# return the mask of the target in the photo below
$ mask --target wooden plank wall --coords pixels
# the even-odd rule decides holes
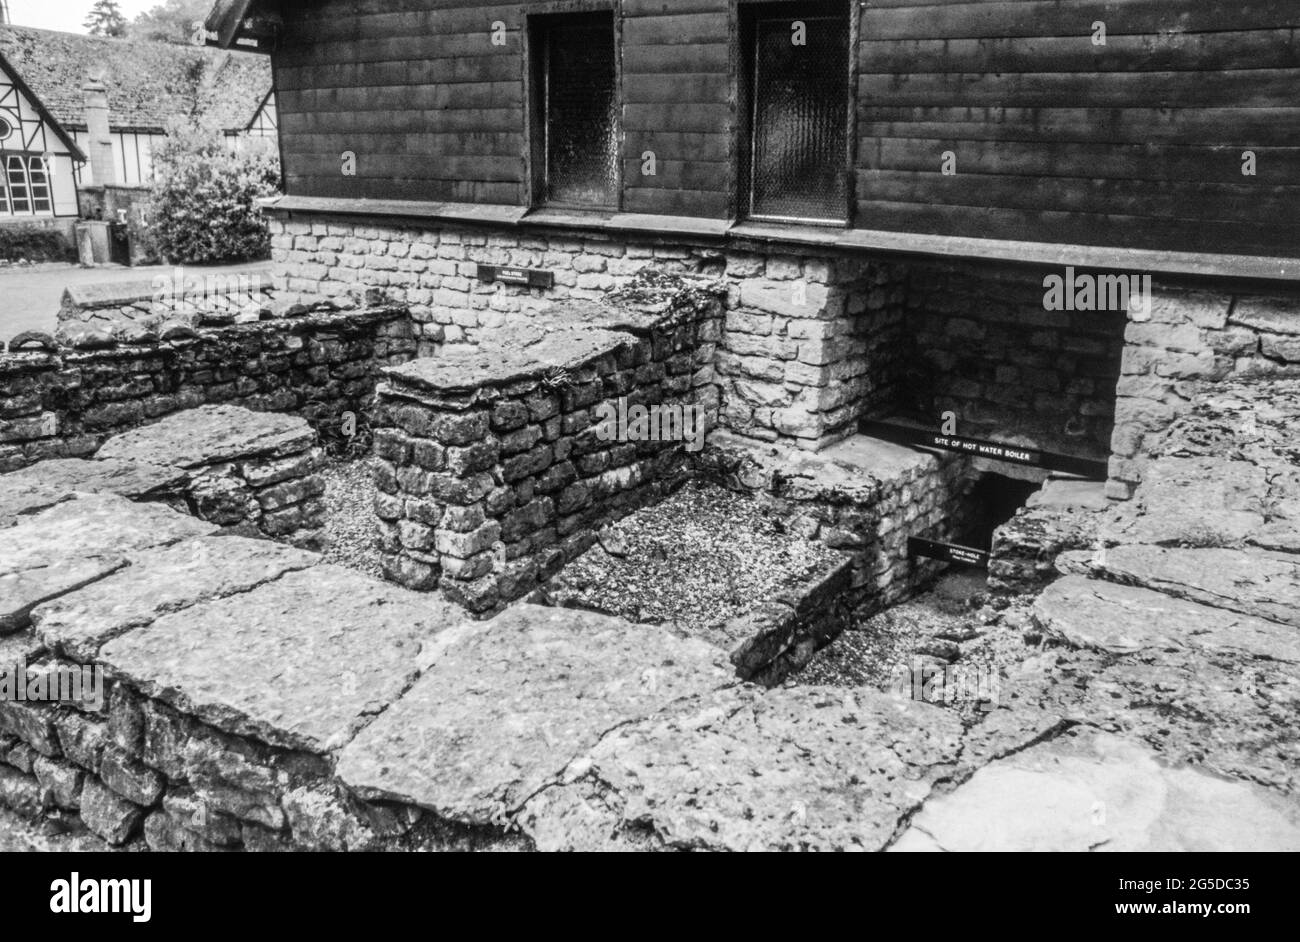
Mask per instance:
[[[857,227],[1039,241],[1289,256],[1300,255],[1300,0],[870,0],[860,19]],[[1242,176],[1242,154],[1249,149],[1257,156],[1257,176]],[[1093,23],[1106,26],[1106,46],[1093,45]],[[956,174],[942,174],[943,152],[955,154]]]
[[[470,6],[458,0],[327,0],[286,9],[286,30],[274,60],[288,190],[297,195],[523,204],[528,200],[523,27],[526,14],[581,7],[575,4],[486,2]],[[674,0],[667,15],[662,0],[622,0],[625,186],[622,209],[627,212],[726,218],[733,188],[730,177],[731,116],[727,0]],[[342,176],[340,154],[349,149],[358,155],[357,177]],[[490,43],[492,22],[504,21],[509,31],[503,47]],[[642,173],[646,151],[654,152],[654,176]]]
[[[1300,0],[867,0],[859,5],[856,205],[852,225],[863,228],[1040,241],[1293,256],[1300,254]],[[524,61],[525,15],[565,8],[565,3],[444,0],[316,0],[285,4],[287,27],[275,60],[288,188],[296,195],[442,200],[520,205],[528,202]],[[624,211],[726,219],[734,205],[733,0],[618,0],[624,110]],[[340,152],[358,153],[358,176],[341,176]],[[491,45],[490,25],[498,19],[510,28],[505,46]],[[1256,152],[1257,176],[1242,176],[1242,151]],[[1096,20],[1106,23],[1106,46],[1091,42]],[[656,175],[642,174],[644,152],[655,153]],[[956,174],[942,174],[943,153],[955,154]]]

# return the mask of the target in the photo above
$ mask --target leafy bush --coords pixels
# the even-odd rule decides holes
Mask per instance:
[[[222,262],[264,258],[269,255],[269,231],[256,200],[276,193],[280,180],[279,160],[270,141],[253,138],[243,140],[238,150],[229,148],[222,132],[196,124],[170,128],[167,139],[154,150],[155,176],[148,213],[153,237],[161,255],[172,263]]]
[[[56,261],[76,261],[76,250],[61,230],[29,226],[0,226],[0,259],[13,261],[23,259],[33,262]]]

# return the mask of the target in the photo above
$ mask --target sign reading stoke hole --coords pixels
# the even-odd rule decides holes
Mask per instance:
[[[908,544],[909,556],[931,558],[945,562],[976,566],[987,568],[990,554],[983,550],[916,537],[910,537]]]

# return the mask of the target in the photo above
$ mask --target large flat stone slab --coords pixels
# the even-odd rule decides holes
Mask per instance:
[[[115,495],[80,495],[75,499],[59,503],[43,511],[26,517],[5,530],[0,545],[0,575],[59,565],[78,558],[125,555],[129,552],[214,533],[217,527],[159,505],[135,503]]]
[[[274,745],[323,753],[344,745],[358,730],[392,703],[420,674],[424,648],[438,632],[463,620],[461,611],[437,597],[410,592],[336,566],[322,565],[286,575],[248,592],[206,602],[164,616],[105,644],[99,653],[101,663],[142,692],[219,729]]]
[[[662,629],[581,611],[519,605],[448,640],[414,687],[340,753],[338,777],[364,796],[399,800],[431,809],[444,818],[475,824],[500,822],[612,729],[654,712],[679,699],[699,695],[735,682],[724,652],[703,642],[679,638]]]
[[[276,413],[255,412],[236,406],[206,406],[175,413],[151,425],[126,432],[107,441],[96,454],[97,459],[117,458],[180,468],[192,468],[257,456],[280,457],[304,451],[315,443],[315,434],[304,418]]]
[[[320,562],[319,555],[277,543],[234,536],[211,536],[133,554],[128,568],[37,608],[31,617],[43,642],[54,650],[81,661],[93,660],[101,645],[133,628],[149,624],[161,616],[206,601],[248,591],[292,571],[305,569]]]
[[[62,501],[70,499],[72,495],[62,489],[50,487],[31,480],[13,481],[7,475],[0,478],[0,529],[10,527],[21,521],[23,517],[48,508]]]
[[[1242,550],[1223,548],[1185,548],[1144,545],[1108,547],[1103,551],[1075,551],[1063,554],[1057,561],[1057,568],[1064,573],[1087,574],[1146,588],[1172,596],[1293,626],[1300,627],[1300,558],[1292,555],[1252,549]]]
[[[30,626],[31,612],[42,603],[101,579],[126,565],[126,560],[121,557],[76,557],[59,564],[0,575],[0,634],[16,631]]]
[[[632,342],[633,338],[626,334],[593,327],[568,327],[549,330],[526,325],[496,343],[462,349],[450,349],[436,357],[420,358],[403,365],[384,369],[384,374],[397,383],[436,393],[455,393],[478,389],[482,387],[542,377],[551,371],[573,369]]]
[[[961,754],[962,723],[954,711],[865,688],[796,687],[761,692],[751,688],[733,689],[682,702],[656,716],[615,729],[566,770],[564,783],[540,792],[518,818],[541,850],[601,850],[621,847],[715,850],[878,850],[887,845],[903,818],[929,796],[937,779],[951,773]]]
[[[1101,531],[1108,542],[1152,544],[1189,544],[1201,546],[1239,546],[1264,527],[1269,500],[1269,480],[1264,468],[1252,462],[1201,456],[1185,458],[1162,458],[1152,462],[1144,472],[1143,481],[1130,501],[1115,509]]]
[[[1167,768],[1149,747],[1105,733],[1088,730],[1040,744],[989,764],[950,794],[930,798],[892,849],[902,851],[1300,851],[1300,802],[1247,782],[1223,778],[1186,766]]]
[[[131,498],[139,498],[177,490],[187,481],[188,475],[180,469],[133,460],[116,459],[91,460],[76,458],[46,460],[0,477],[0,506],[5,502],[5,494],[11,487],[18,491],[24,486],[36,486],[68,493],[109,493]]]
[[[1147,650],[1154,654],[1180,649],[1276,660],[1300,665],[1300,632],[1289,626],[1140,588],[1069,575],[1048,586],[1033,605],[1033,618],[1045,633],[1073,645],[1120,656]]]

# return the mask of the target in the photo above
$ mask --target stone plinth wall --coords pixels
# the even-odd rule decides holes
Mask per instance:
[[[168,340],[87,348],[60,344],[53,349],[13,351],[0,357],[0,471],[17,469],[45,457],[87,456],[107,437],[180,410],[213,403],[234,403],[256,411],[292,412],[315,422],[334,422],[342,412],[368,410],[381,367],[411,360],[415,350],[410,323],[400,305],[353,311],[301,309],[290,318],[183,331]]]
[[[184,477],[182,491],[189,510],[200,519],[222,526],[228,532],[252,536],[260,534],[318,551],[325,547],[324,514],[324,450],[317,446],[317,434],[303,418],[249,411],[235,406],[208,406],[173,414],[156,423],[110,438],[96,454],[99,459],[147,466],[173,468]]]
[[[407,588],[441,589],[444,595],[476,613],[487,612],[526,594],[592,545],[597,528],[661,497],[685,478],[684,440],[635,440],[604,421],[610,414],[639,405],[698,409],[704,424],[698,435],[716,422],[718,399],[711,362],[723,308],[718,288],[685,291],[657,304],[658,313],[631,317],[593,309],[594,318],[580,324],[538,322],[499,345],[462,348],[385,371],[387,381],[381,388],[374,449],[378,459],[376,511],[381,521],[381,547],[387,575]]]
[[[1044,308],[1044,269],[971,263],[938,266],[918,265],[908,271],[906,321],[911,354],[904,403],[939,428],[941,414],[954,411],[960,435],[1009,442],[1104,461],[1109,455],[1126,313],[1049,311]]]
[[[851,437],[815,455],[756,445],[724,432],[712,437],[709,449],[695,462],[700,472],[726,486],[760,495],[789,523],[791,531],[848,554],[854,564],[846,601],[866,603],[872,610],[902,601],[944,569],[944,563],[908,556],[908,538],[916,536],[947,542],[963,530],[968,520],[964,501],[973,483],[967,458],[955,454],[922,452],[860,436]]]
[[[715,360],[722,399],[721,425],[757,441],[777,441],[814,450],[850,433],[859,415],[880,411],[895,395],[905,273],[899,266],[854,258],[741,251],[618,236],[577,236],[544,232],[494,232],[465,228],[395,228],[340,221],[314,222],[271,220],[275,289],[333,297],[360,283],[376,287],[411,310],[423,356],[454,345],[491,343],[553,306],[572,300],[598,300],[647,269],[671,275],[701,274],[721,281],[727,289],[727,316],[717,343]],[[479,281],[478,264],[543,270],[554,274],[554,286],[545,289]]]
[[[1162,433],[1189,410],[1194,393],[1205,384],[1227,381],[1300,376],[1300,295],[1256,296],[1158,286],[1149,320],[1128,322],[1116,403],[1115,428],[1111,444],[1109,497],[1126,501],[1142,479],[1149,448],[1158,442]]]

